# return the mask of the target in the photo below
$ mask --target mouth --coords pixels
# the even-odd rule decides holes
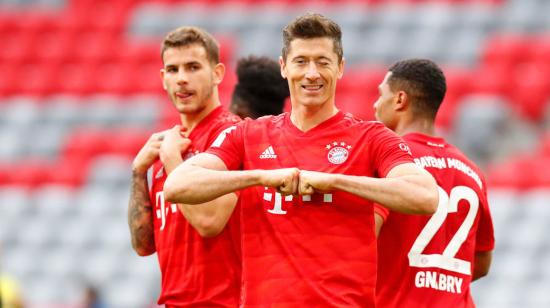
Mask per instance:
[[[176,97],[180,98],[181,99],[187,99],[195,94],[192,92],[188,92],[186,91],[182,92],[180,91],[175,93]]]
[[[301,86],[302,88],[303,89],[309,92],[309,91],[313,92],[321,90],[321,88],[324,86],[321,84],[319,85],[303,85]]]

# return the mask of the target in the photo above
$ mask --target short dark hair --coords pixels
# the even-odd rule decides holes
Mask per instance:
[[[283,29],[283,40],[282,57],[285,62],[289,51],[291,42],[295,39],[329,38],[333,41],[334,51],[337,55],[340,63],[343,57],[342,34],[340,26],[335,22],[320,14],[312,13],[308,13],[298,17],[289,24]]]
[[[247,105],[250,112],[250,118],[256,118],[262,116],[271,114],[273,115],[280,114],[283,110],[285,100],[289,95],[289,90],[287,81],[283,79],[280,73],[280,66],[276,61],[267,57],[248,56],[240,59],[237,63],[237,72],[238,82],[234,90],[232,98],[232,103],[241,103]]]
[[[435,118],[438,110],[444,98],[446,91],[446,79],[441,69],[433,61],[426,59],[408,59],[399,61],[392,65],[388,70],[392,73],[388,81],[389,86],[392,91],[405,91],[411,100],[413,112],[420,116]]]
[[[176,29],[167,34],[161,45],[161,59],[163,59],[164,52],[169,48],[175,48],[188,46],[194,44],[198,44],[204,47],[209,61],[214,64],[219,63],[219,45],[218,43],[211,34],[201,28],[189,26],[184,26]]]

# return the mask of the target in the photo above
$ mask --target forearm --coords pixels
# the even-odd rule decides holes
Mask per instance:
[[[392,210],[409,214],[432,214],[437,207],[438,198],[437,187],[434,180],[420,174],[416,175],[408,175],[392,178],[376,178],[361,176],[355,176],[336,174],[334,176],[334,189],[345,191],[363,198],[380,204]]]
[[[153,208],[148,193],[147,181],[146,174],[134,171],[132,175],[131,188],[131,193],[128,208],[128,222],[130,230],[132,246],[137,253],[141,256],[149,255],[155,252],[154,232],[153,221]]]
[[[221,171],[204,168],[188,164],[180,164],[168,177],[164,186],[164,192],[166,200],[173,203],[194,204],[198,204],[211,201],[221,196],[249,187],[257,185],[261,185],[260,178],[260,170],[236,171]]]
[[[485,276],[489,273],[489,271],[492,261],[492,251],[484,251],[480,252],[476,252],[474,262],[474,269],[472,279],[472,281],[474,281]]]

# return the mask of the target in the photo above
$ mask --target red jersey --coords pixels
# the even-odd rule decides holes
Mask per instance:
[[[378,256],[377,307],[474,307],[469,290],[473,271],[475,251],[491,251],[494,247],[493,226],[487,200],[486,183],[479,169],[456,148],[441,138],[432,137],[417,133],[405,135],[404,140],[408,142],[417,165],[424,168],[433,175],[439,185],[440,201],[436,213],[430,216],[402,214],[376,206],[375,211],[386,217],[378,239]]]
[[[336,306],[341,307],[373,307],[376,270],[376,244],[374,232],[373,206],[371,202],[351,194],[339,191],[309,196],[282,196],[273,188],[257,186],[242,190],[240,195],[243,269],[243,285],[241,291],[241,304],[247,307],[259,306],[302,307]],[[267,116],[254,121],[245,121],[225,131],[207,151],[221,158],[229,170],[272,169],[295,167],[305,170],[363,176],[384,177],[395,165],[413,162],[410,154],[402,149],[404,144],[401,138],[379,123],[361,121],[341,112],[308,131],[303,132],[293,125],[287,113],[277,116]]]
[[[203,307],[237,307],[239,302],[240,278],[240,234],[238,218],[230,219],[227,226],[218,236],[211,238],[202,238],[196,230],[188,223],[175,204],[164,201],[163,188],[167,175],[161,162],[157,161],[153,166],[151,196],[154,206],[154,222],[155,244],[162,276],[162,283],[161,294],[157,303],[168,306]],[[192,141],[188,151],[184,154],[184,159],[204,151],[209,147],[220,132],[241,120],[219,106],[200,122],[192,131],[189,137]]]

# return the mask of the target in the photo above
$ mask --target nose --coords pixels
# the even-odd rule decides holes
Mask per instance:
[[[309,62],[309,63],[305,77],[308,79],[313,80],[318,79],[320,76],[317,67],[316,63],[313,61]]]
[[[177,76],[177,83],[180,84],[184,84],[188,82],[188,77],[186,73],[185,73],[183,69],[181,70],[179,70]]]
[[[376,112],[378,105],[379,99],[377,99],[373,104],[373,108],[375,112]]]

